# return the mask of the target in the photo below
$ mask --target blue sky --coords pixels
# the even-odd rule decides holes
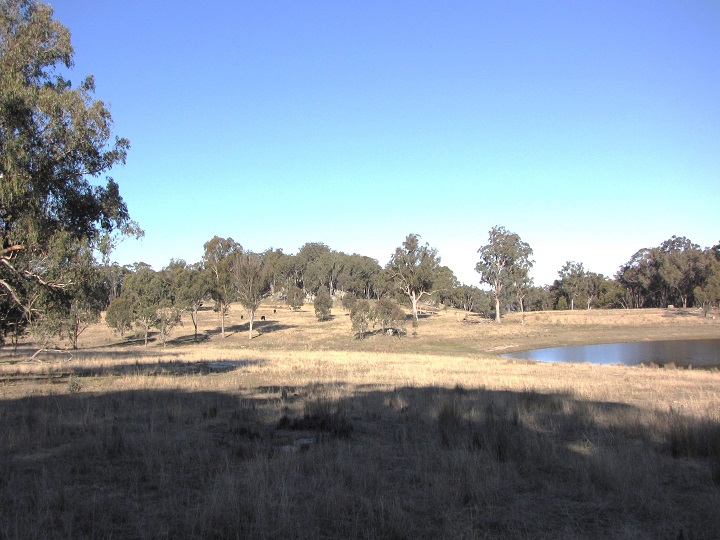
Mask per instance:
[[[159,269],[173,258],[200,261],[204,243],[215,235],[232,237],[250,251],[274,247],[293,254],[305,242],[322,242],[339,251],[369,255],[384,265],[408,233],[420,234],[464,283],[478,284],[477,253],[495,224],[517,233],[534,249],[536,284],[551,283],[566,260],[583,261],[586,269],[612,276],[639,248],[655,246],[673,235],[684,235],[704,247],[720,242],[720,3],[713,0],[663,1],[474,2],[372,1],[222,1],[52,0],[56,18],[70,28],[76,53],[73,81],[94,74],[97,97],[111,103],[116,133],[131,140],[127,164],[112,171],[132,215],[147,233],[142,241],[126,240],[114,254],[120,264],[144,261]]]

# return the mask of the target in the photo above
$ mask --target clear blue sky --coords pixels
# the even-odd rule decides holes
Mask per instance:
[[[147,231],[143,241],[127,240],[114,255],[121,264],[144,261],[159,269],[173,258],[200,261],[204,243],[215,235],[230,236],[254,252],[273,246],[293,254],[305,242],[322,242],[339,251],[369,255],[384,265],[408,233],[420,234],[464,283],[478,284],[477,252],[494,224],[518,233],[534,250],[536,284],[551,283],[566,260],[583,261],[586,269],[612,276],[639,248],[655,246],[673,235],[684,235],[705,248],[720,241],[720,3],[715,0],[461,2],[385,1],[226,1],[52,0],[56,18],[71,29],[76,54],[72,80],[95,74],[97,97],[111,103],[116,133],[132,141],[127,164],[112,171],[133,218]]]

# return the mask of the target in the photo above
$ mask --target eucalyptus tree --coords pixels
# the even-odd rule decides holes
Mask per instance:
[[[105,314],[105,321],[108,326],[119,333],[124,338],[125,332],[131,330],[134,322],[133,309],[133,305],[130,299],[126,296],[120,296],[113,299],[110,303]]]
[[[398,331],[403,330],[406,318],[405,313],[396,302],[389,298],[385,297],[378,300],[372,309],[371,316],[373,321],[381,326],[381,330],[384,332],[388,329],[393,329]]]
[[[274,296],[278,287],[288,289],[290,285],[290,279],[293,273],[293,257],[284,253],[282,249],[277,249],[269,248],[263,254],[264,261],[269,277],[270,294]]]
[[[263,299],[270,289],[270,275],[262,255],[250,252],[238,252],[232,255],[230,269],[236,298],[248,312],[249,318],[249,339],[252,339],[255,313]]]
[[[350,313],[350,317],[352,325],[352,330],[357,339],[363,339],[369,327],[369,324],[372,319],[372,309],[370,303],[367,299],[358,299],[353,305]]]
[[[388,276],[400,291],[410,299],[414,319],[418,322],[418,302],[424,296],[430,296],[435,292],[434,288],[438,283],[440,264],[440,259],[435,248],[430,248],[428,244],[420,245],[420,235],[409,234],[401,246],[397,248],[386,266]]]
[[[67,266],[65,274],[70,280],[70,284],[60,296],[62,309],[62,321],[61,328],[65,331],[73,349],[78,349],[78,337],[91,325],[100,321],[101,313],[107,302],[107,297],[103,282],[100,268],[96,263],[91,250],[87,243],[73,243],[64,260]]]
[[[221,337],[225,338],[225,318],[235,297],[235,289],[233,284],[232,267],[232,259],[234,255],[242,252],[242,246],[231,238],[223,238],[216,236],[204,244],[203,264],[210,277],[210,297],[215,301],[215,309],[219,315],[221,327]]]
[[[436,275],[434,286],[437,292],[437,300],[444,305],[448,305],[453,303],[454,291],[461,284],[450,268],[446,266],[439,266]]]
[[[316,316],[319,321],[324,321],[330,318],[333,304],[332,298],[327,288],[323,286],[321,286],[317,293],[313,304]]]
[[[583,263],[568,260],[558,273],[560,277],[560,289],[565,295],[570,302],[570,309],[574,311],[574,302],[577,297],[585,297],[588,291],[588,283],[586,277],[586,272]]]
[[[686,309],[695,288],[701,285],[707,278],[710,261],[710,255],[703,252],[698,245],[693,243],[687,238],[674,236],[663,242],[659,248],[660,253],[659,276],[667,287]]]
[[[521,314],[521,320],[524,324],[525,300],[532,290],[534,286],[533,280],[529,275],[529,271],[533,263],[532,261],[524,260],[513,266],[510,272],[511,285]]]
[[[126,298],[132,303],[133,321],[142,329],[145,347],[147,346],[150,329],[158,324],[157,310],[167,293],[167,286],[154,269],[142,267],[137,271],[127,275],[125,279],[121,298]]]
[[[607,279],[601,274],[593,272],[587,271],[585,275],[585,283],[586,281],[585,293],[587,309],[590,310],[594,302],[599,302],[601,297],[604,295],[607,290]]]
[[[660,305],[667,304],[667,299],[661,290],[661,285],[658,271],[659,261],[657,248],[642,248],[635,253],[628,262],[621,266],[616,275],[617,280],[625,291],[625,308],[639,308],[654,305]]]
[[[75,241],[96,247],[101,237],[114,231],[129,232],[133,225],[116,183],[108,177],[105,186],[90,183],[89,178],[101,176],[115,165],[124,163],[129,145],[128,139],[112,137],[112,119],[106,104],[94,97],[94,81],[91,75],[75,87],[62,75],[73,66],[73,53],[69,30],[53,18],[53,11],[50,6],[30,0],[4,0],[0,5],[0,311],[0,337],[12,319],[23,325],[49,307],[39,300],[69,290],[73,278],[48,265],[58,235],[68,235]]]
[[[194,341],[197,341],[198,315],[200,309],[209,297],[211,288],[210,276],[208,272],[203,268],[201,263],[197,263],[190,265],[186,265],[182,260],[182,266],[172,273],[173,286],[174,290],[174,303],[181,310],[189,312],[194,329]]]
[[[455,306],[469,312],[477,312],[482,311],[488,308],[489,304],[486,292],[475,286],[462,284],[457,287],[453,290],[453,297]]]
[[[298,251],[294,260],[296,278],[298,282],[307,293],[315,294],[324,283],[325,279],[321,267],[315,263],[324,255],[328,254],[331,250],[328,246],[323,243],[317,242],[311,242],[303,245]]]
[[[338,277],[338,287],[344,291],[353,293],[358,297],[369,299],[372,297],[375,278],[381,270],[379,263],[370,257],[356,254],[346,255],[341,271]]]
[[[304,291],[295,285],[291,285],[287,291],[286,298],[286,302],[289,307],[293,310],[299,310],[304,305],[305,295]]]
[[[477,250],[481,259],[476,265],[476,270],[481,276],[480,282],[489,285],[495,301],[495,318],[497,322],[501,322],[501,301],[506,290],[512,287],[533,264],[530,258],[533,252],[529,245],[521,240],[520,236],[507,230],[501,226],[495,226],[489,232],[488,243]]]
[[[696,302],[700,304],[704,311],[706,316],[711,311],[713,306],[717,306],[720,301],[720,262],[713,257],[710,265],[709,274],[703,285],[698,285],[694,290],[694,297]]]
[[[625,289],[629,297],[628,305],[635,307],[661,307],[671,304],[678,304],[687,307],[696,287],[702,287],[710,272],[710,264],[714,256],[713,249],[703,250],[686,238],[673,236],[657,247],[640,249],[626,264],[621,267],[616,276],[618,281]]]

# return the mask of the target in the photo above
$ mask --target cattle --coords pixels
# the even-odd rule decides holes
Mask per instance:
[[[261,315],[261,321],[265,321],[266,319],[267,318],[263,315],[262,317]]]

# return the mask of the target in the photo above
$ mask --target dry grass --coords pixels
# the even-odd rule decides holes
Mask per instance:
[[[501,326],[448,311],[422,320],[416,337],[375,336],[354,340],[345,311],[335,310],[333,320],[319,324],[310,310],[296,313],[274,306],[263,307],[258,337],[249,343],[239,311],[231,313],[231,336],[222,341],[212,312],[203,312],[200,329],[207,338],[195,345],[186,325],[167,348],[124,343],[101,325],[87,331],[78,353],[44,355],[42,364],[20,362],[32,352],[31,343],[22,344],[20,353],[0,355],[0,536],[11,538],[177,537],[298,538],[373,537],[396,538],[593,538],[717,538],[720,520],[720,374],[710,371],[535,363],[499,358],[498,353],[540,346],[675,337],[720,337],[718,321],[666,310],[527,314],[525,326],[509,316]]]

